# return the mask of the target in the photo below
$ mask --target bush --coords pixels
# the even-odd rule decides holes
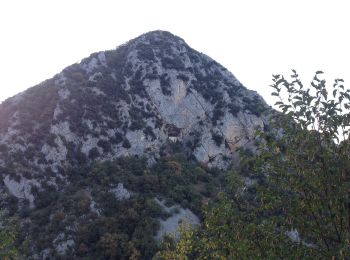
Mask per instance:
[[[217,146],[220,147],[223,142],[224,139],[221,134],[213,133],[212,134],[212,138]]]
[[[112,150],[110,142],[106,140],[99,140],[97,143],[97,145],[103,149],[104,153],[112,152],[110,151]]]
[[[152,46],[148,44],[140,43],[136,46],[138,57],[141,61],[145,61],[154,62],[156,61]]]
[[[89,159],[93,160],[100,156],[100,154],[97,148],[98,147],[96,147],[92,148],[89,152],[89,156],[88,154]]]
[[[237,115],[239,112],[241,108],[239,108],[241,107],[233,104],[229,104],[228,107],[229,107],[229,111],[233,116],[237,116]]]
[[[184,82],[188,82],[189,81],[189,77],[181,73],[177,75],[177,78],[183,80]]]
[[[131,145],[128,139],[125,138],[123,142],[122,147],[126,148],[127,149],[131,148]]]
[[[170,86],[171,88],[170,82],[170,78],[167,73],[163,74],[162,74],[160,78],[160,85],[163,95],[169,96],[170,94],[171,96],[171,91]]]
[[[146,136],[147,137],[151,138],[149,139],[153,141],[154,140],[157,138],[153,131],[152,127],[148,126],[143,130],[143,132]]]
[[[213,125],[215,126],[217,125],[217,121],[219,120],[225,115],[223,111],[219,108],[215,108],[213,112],[212,121]]]
[[[123,135],[121,133],[117,132],[116,132],[114,136],[115,137],[113,137],[110,139],[111,143],[116,144],[118,144],[122,142],[123,140]]]
[[[176,56],[171,57],[173,58],[164,57],[161,59],[162,65],[165,69],[173,69],[177,71],[183,71],[185,70],[185,66],[180,57]]]

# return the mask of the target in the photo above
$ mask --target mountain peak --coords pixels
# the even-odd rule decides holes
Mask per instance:
[[[256,126],[262,126],[261,112],[266,106],[261,97],[254,92],[248,90],[229,72],[225,68],[209,57],[192,49],[180,38],[166,31],[151,31],[140,36],[113,50],[94,53],[80,63],[68,67],[54,77],[10,100],[0,106],[0,144],[10,147],[8,153],[23,153],[29,146],[33,154],[33,160],[26,162],[40,168],[49,166],[54,172],[60,172],[63,165],[80,160],[85,161],[98,159],[113,158],[127,155],[148,157],[152,160],[158,158],[161,146],[173,138],[184,144],[184,149],[189,155],[204,163],[215,166],[226,167],[227,163],[221,158],[232,157],[235,153],[234,148],[250,143]],[[32,139],[39,132],[43,134],[41,139]],[[174,132],[178,133],[175,139]]]
[[[181,38],[164,31],[152,31],[135,38],[113,50],[94,53],[77,64],[71,65],[53,77],[0,104],[0,178],[0,192],[6,191],[11,205],[5,204],[9,210],[26,209],[22,211],[26,237],[30,237],[31,252],[41,258],[55,258],[59,254],[69,259],[89,253],[94,259],[100,256],[95,254],[103,241],[107,241],[112,234],[119,241],[120,233],[125,241],[135,238],[143,255],[142,259],[152,259],[150,253],[155,247],[148,245],[155,238],[151,231],[161,213],[144,216],[142,212],[152,212],[161,206],[168,216],[175,209],[154,198],[159,196],[173,200],[180,205],[200,211],[199,202],[212,192],[208,182],[215,174],[208,173],[213,168],[226,169],[238,160],[237,148],[254,149],[254,135],[256,128],[263,128],[266,122],[263,112],[267,110],[267,106],[258,94],[245,88],[228,70],[209,57],[189,47]],[[180,216],[189,216],[195,224],[200,220],[190,211],[181,208],[175,217],[177,224]],[[99,230],[105,230],[106,237],[98,238]],[[141,246],[139,239],[140,234],[147,236]],[[162,221],[162,225],[172,225],[174,220]],[[144,225],[143,219],[152,219],[152,224]],[[157,174],[149,174],[152,164]],[[181,164],[174,158],[181,153]],[[91,237],[82,235],[91,229]],[[126,225],[122,221],[131,221],[133,225]],[[160,238],[165,229],[158,232]],[[26,213],[30,214],[28,225]],[[109,235],[110,227],[115,229]],[[87,223],[95,223],[90,228]],[[126,227],[131,230],[120,230]],[[121,212],[129,212],[125,216]]]
[[[184,42],[184,40],[168,31],[158,30],[153,30],[155,31],[150,31],[139,36],[134,39],[138,39],[149,40],[151,39],[158,40],[171,40],[180,41]]]
[[[154,30],[145,33],[137,37],[137,38],[141,37],[145,37],[162,38],[179,38],[179,37],[175,35],[168,31],[162,30]]]

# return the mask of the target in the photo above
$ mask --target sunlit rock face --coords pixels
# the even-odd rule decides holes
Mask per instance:
[[[64,181],[64,169],[73,165],[113,159],[122,156],[146,156],[150,163],[160,157],[161,147],[170,142],[180,143],[189,157],[211,167],[227,168],[236,156],[236,148],[252,145],[255,129],[263,127],[267,123],[262,113],[268,108],[258,94],[245,88],[230,72],[209,57],[191,48],[180,38],[164,31],[153,31],[140,36],[113,50],[96,53],[76,64],[71,65],[55,76],[28,90],[4,101],[0,106],[0,165],[4,176],[24,175],[31,177],[46,172],[42,178],[52,180],[59,179]]]
[[[188,209],[184,209],[178,205],[174,205],[168,208],[165,204],[165,202],[155,198],[156,203],[160,205],[164,211],[170,215],[166,220],[160,220],[160,228],[157,233],[155,237],[157,241],[162,241],[165,236],[170,236],[179,241],[181,229],[195,228],[200,225],[200,221],[199,217],[195,215],[192,211]]]

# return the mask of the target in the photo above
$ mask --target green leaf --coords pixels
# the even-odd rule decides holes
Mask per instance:
[[[337,89],[333,90],[333,97],[335,97],[337,92]]]

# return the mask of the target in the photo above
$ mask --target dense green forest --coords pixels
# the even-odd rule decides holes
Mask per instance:
[[[31,209],[29,205],[21,206],[17,217],[16,198],[8,199],[8,203],[12,204],[13,211],[5,217],[13,219],[8,229],[1,232],[0,240],[4,254],[11,255],[21,255],[25,258],[51,246],[57,237],[69,238],[75,241],[74,246],[69,250],[64,259],[80,258],[87,259],[150,259],[161,248],[155,238],[159,225],[159,220],[169,218],[172,213],[166,212],[153,198],[164,199],[166,205],[180,205],[201,216],[202,208],[206,201],[213,198],[223,184],[225,179],[223,172],[216,169],[209,169],[188,161],[186,156],[176,151],[180,149],[174,144],[170,148],[173,155],[165,157],[151,167],[147,166],[147,160],[143,158],[121,158],[114,161],[108,161],[78,168],[73,168],[68,171],[68,184],[64,189],[58,190],[48,184],[41,190],[33,190],[35,197],[35,208]],[[119,183],[123,183],[127,189],[133,192],[129,200],[118,200],[110,189]],[[21,225],[21,230],[15,220],[17,218],[26,219],[27,225]],[[98,208],[91,210],[92,201]],[[54,258],[61,259],[58,253]]]

